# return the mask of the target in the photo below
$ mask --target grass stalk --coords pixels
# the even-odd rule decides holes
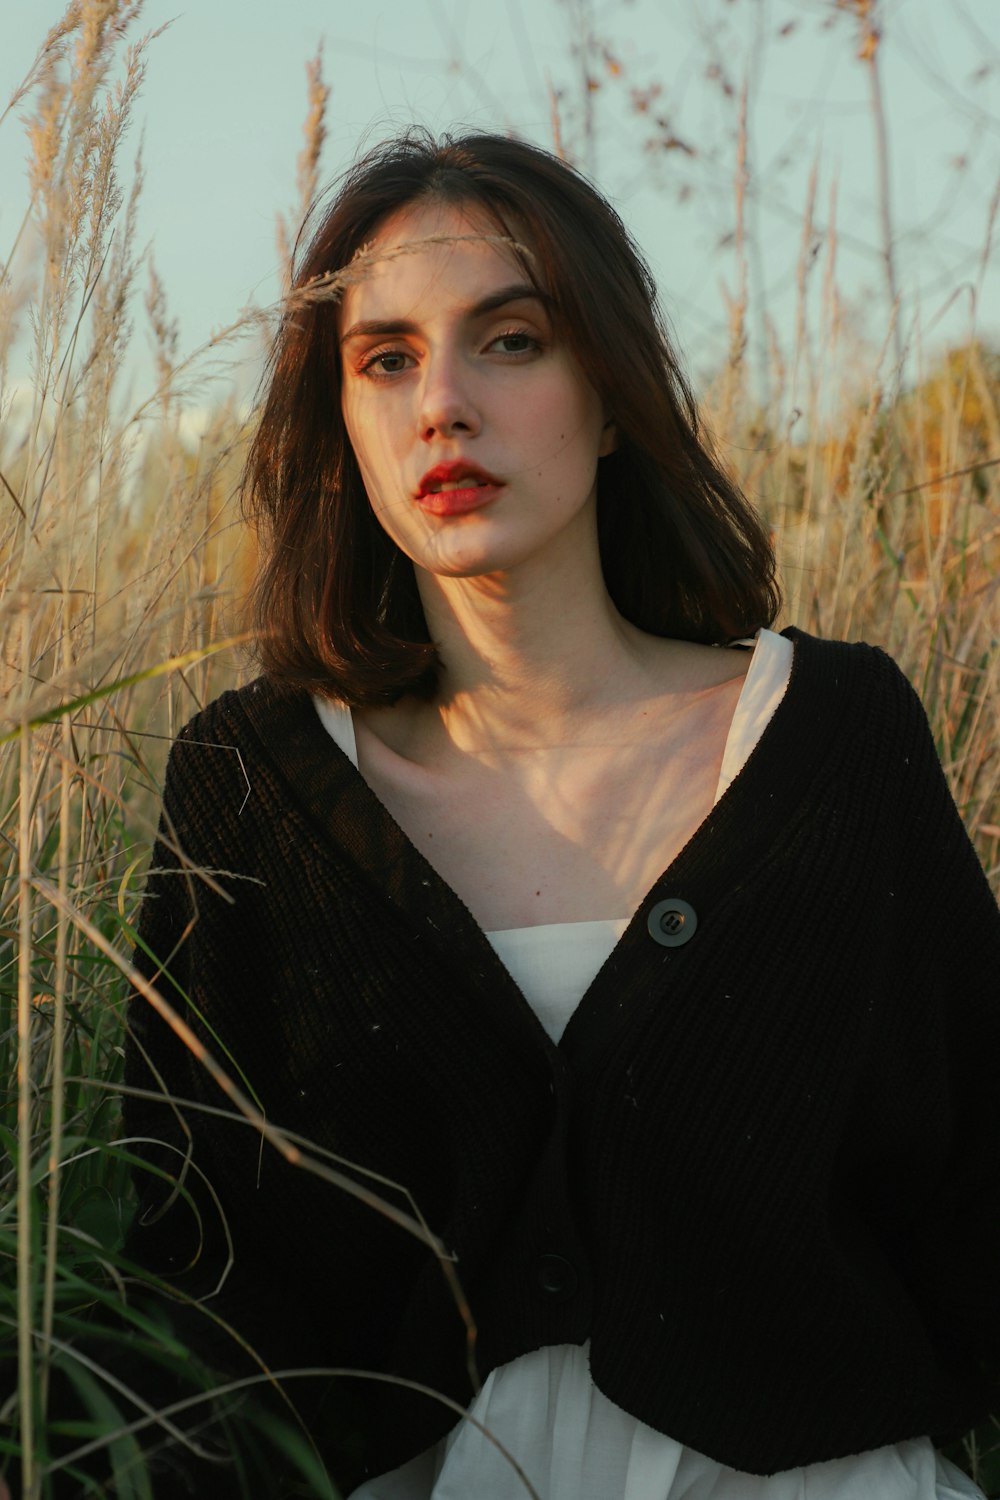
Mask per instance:
[[[47,1404],[49,1377],[49,1352],[54,1327],[55,1287],[58,1258],[60,1183],[65,1096],[65,1073],[67,962],[70,925],[67,913],[69,902],[69,859],[72,831],[73,734],[71,716],[65,715],[60,722],[61,753],[59,787],[59,820],[58,886],[61,902],[57,915],[55,964],[53,994],[53,1028],[50,1049],[50,1146],[48,1164],[48,1194],[42,1311],[42,1343],[39,1414],[44,1421]],[[61,654],[65,671],[69,669],[71,630],[71,597],[63,593]]]
[[[32,809],[34,798],[32,766],[32,737],[27,722],[32,662],[32,634],[28,599],[24,599],[21,619],[22,725],[19,764],[18,874],[18,1024],[17,1083],[18,1087],[17,1216],[17,1275],[19,1415],[23,1494],[26,1500],[35,1500],[34,1374],[33,1369],[34,1289],[32,1246],[34,1211],[32,1187],[33,1150],[32,1043],[32,977],[33,955],[32,907]]]

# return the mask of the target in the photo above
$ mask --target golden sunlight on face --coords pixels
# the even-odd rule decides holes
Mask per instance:
[[[345,293],[340,313],[344,419],[372,506],[381,525],[418,567],[445,578],[506,572],[594,537],[597,458],[613,447],[612,429],[605,426],[600,400],[552,323],[546,297],[535,290],[511,246],[500,242],[497,227],[475,211],[431,201],[402,210],[384,222],[371,248],[370,270]]]

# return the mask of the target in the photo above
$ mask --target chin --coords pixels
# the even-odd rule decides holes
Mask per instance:
[[[432,556],[426,555],[413,559],[415,566],[433,577],[442,578],[473,578],[503,573],[524,563],[526,559],[523,550],[513,547],[462,545],[458,538],[452,538],[452,545],[443,547]]]

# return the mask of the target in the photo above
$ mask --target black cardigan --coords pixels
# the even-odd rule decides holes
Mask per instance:
[[[795,650],[790,687],[745,768],[648,895],[554,1046],[463,904],[416,850],[323,729],[309,699],[262,679],[213,703],[182,731],[169,758],[162,828],[141,921],[142,944],[170,970],[156,981],[245,1088],[254,1090],[271,1121],[405,1188],[448,1249],[475,1322],[478,1376],[540,1346],[590,1339],[592,1378],[610,1399],[646,1423],[732,1468],[767,1474],[904,1440],[962,1433],[990,1409],[1000,1355],[1000,1139],[996,1078],[1000,1049],[1000,915],[946,787],[920,703],[883,652],[792,635]],[[465,1328],[436,1255],[395,1224],[264,1148],[252,1128],[189,1109],[196,1156],[223,1206],[236,1257],[214,1307],[276,1367],[355,1366],[419,1381],[469,1403]],[[211,1285],[227,1255],[217,1208],[202,1194],[205,1240],[200,1250],[185,1203],[143,1228],[164,1187],[145,1177],[131,1253],[196,1292]],[[457,1419],[449,1408],[399,1387],[365,1382],[366,1472],[388,1469],[436,1441]],[[178,1098],[224,1106],[222,1094],[142,999],[131,1002],[127,1083],[150,1087],[143,1051]],[[650,912],[676,897],[698,914],[693,937],[672,947],[650,934]],[[127,1130],[183,1144],[171,1110],[129,1098]],[[141,949],[136,960],[149,977],[159,970]]]

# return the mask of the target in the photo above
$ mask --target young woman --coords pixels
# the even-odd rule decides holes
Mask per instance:
[[[266,538],[255,603],[263,677],[198,714],[173,747],[137,962],[274,1123],[428,1226],[424,1237],[263,1147],[255,1132],[214,1112],[224,1097],[142,996],[132,1003],[128,1083],[183,1103],[130,1100],[127,1123],[163,1173],[190,1159],[179,1194],[147,1177],[131,1250],[231,1327],[271,1370],[357,1369],[318,1385],[308,1422],[340,1486],[367,1500],[524,1495],[524,1480],[488,1430],[549,1500],[927,1500],[979,1492],[934,1451],[990,1411],[1000,1350],[999,1133],[995,1107],[1000,916],[944,783],[921,705],[881,651],[771,631],[778,602],[767,535],[713,457],[657,315],[652,280],[612,208],[568,166],[532,146],[491,135],[436,142],[409,132],[356,166],[302,254],[247,471],[246,496]]]

